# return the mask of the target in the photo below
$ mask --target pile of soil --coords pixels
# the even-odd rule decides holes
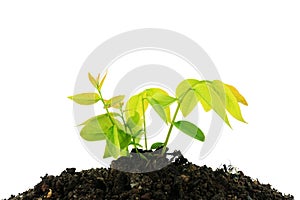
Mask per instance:
[[[198,166],[191,163],[178,152],[174,152],[171,159],[164,157],[156,157],[150,154],[145,157],[152,157],[152,162],[150,162],[142,158],[135,153],[131,153],[132,157],[124,157],[114,161],[109,169],[101,168],[86,170],[80,172],[76,172],[75,168],[68,168],[58,176],[46,175],[41,180],[34,188],[16,196],[11,195],[10,200],[41,200],[45,199],[66,200],[96,200],[105,199],[109,200],[120,199],[125,200],[129,199],[136,200],[159,200],[170,199],[174,200],[178,199],[215,200],[272,200],[295,199],[290,195],[284,195],[276,190],[271,188],[270,184],[262,184],[258,181],[244,175],[242,171],[236,171],[232,168],[224,165],[221,169],[213,170],[206,166]],[[155,164],[158,158],[163,162],[169,162],[169,165],[157,171],[142,173],[135,173],[120,171],[115,168],[127,171],[132,168],[136,169],[132,171],[139,172],[147,163],[150,171],[154,167],[158,167],[162,164]],[[130,161],[134,161],[134,165],[129,165]]]

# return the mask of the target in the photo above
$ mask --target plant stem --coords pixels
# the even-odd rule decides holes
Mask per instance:
[[[122,107],[120,107],[121,118],[123,122],[125,129],[126,134],[127,132],[127,127],[129,130],[131,135],[133,135],[132,129],[126,124],[124,117],[124,113],[122,109]],[[132,137],[133,144],[135,149],[137,153],[139,153],[138,149],[136,145],[135,139],[136,138]]]
[[[125,128],[125,132],[127,133],[127,125],[124,118],[124,113],[122,109],[122,105],[120,108],[121,118]]]
[[[178,100],[178,104],[172,120],[170,127],[167,134],[166,140],[165,140],[162,152],[162,155],[165,153],[168,141],[172,131],[176,117],[178,113],[180,107],[180,103]]]
[[[98,88],[98,94],[99,92],[100,99],[103,104],[107,114],[112,124],[115,125],[115,124],[112,118],[111,117],[110,113],[106,105],[102,96],[102,94],[100,90]]]
[[[136,153],[139,153],[138,149],[136,145],[135,138],[131,138],[133,139],[134,147],[136,151]]]
[[[142,104],[143,116],[144,130],[145,143],[145,147],[147,151],[147,142],[146,127],[146,123],[145,114],[144,101],[144,97],[142,100]]]

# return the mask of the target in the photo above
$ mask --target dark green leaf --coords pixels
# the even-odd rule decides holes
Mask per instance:
[[[151,149],[157,149],[164,146],[164,143],[160,142],[155,142],[157,143],[153,143],[151,146]]]
[[[205,136],[201,129],[197,127],[197,126],[190,122],[186,121],[176,121],[178,122],[174,122],[174,126],[176,127],[184,133],[200,141],[204,141],[205,140]]]

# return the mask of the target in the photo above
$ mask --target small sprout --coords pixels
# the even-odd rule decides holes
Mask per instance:
[[[195,108],[198,103],[202,105],[205,112],[212,110],[230,127],[231,127],[228,117],[228,113],[234,118],[242,122],[247,123],[242,116],[239,104],[248,105],[247,101],[235,87],[231,85],[225,84],[219,80],[212,80],[214,81],[205,80],[187,79],[178,84],[175,97],[170,96],[167,92],[160,88],[149,88],[139,93],[132,96],[124,103],[125,95],[120,95],[114,96],[107,100],[103,99],[102,87],[107,76],[107,72],[101,78],[100,74],[95,78],[88,72],[88,79],[97,91],[79,94],[68,97],[75,102],[82,105],[91,105],[99,102],[103,103],[104,113],[91,118],[81,124],[82,128],[79,136],[88,141],[106,140],[105,151],[103,157],[106,158],[110,157],[129,156],[129,147],[132,147],[141,157],[147,160],[147,158],[139,153],[139,149],[148,150],[146,118],[145,114],[148,108],[151,107],[169,128],[164,142],[157,142],[151,145],[150,150],[162,148],[161,156],[167,151],[167,145],[172,131],[174,127],[191,137],[199,141],[205,141],[205,134],[197,125],[185,120],[175,120],[179,112],[186,118]],[[178,104],[172,116],[170,107],[173,103]],[[189,176],[181,175],[182,180],[188,180]],[[142,139],[144,139],[144,145],[139,144]],[[52,189],[48,194],[52,195]]]

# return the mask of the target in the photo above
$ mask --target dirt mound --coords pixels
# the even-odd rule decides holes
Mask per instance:
[[[111,168],[107,169],[103,168],[92,169],[76,172],[75,168],[69,168],[64,171],[58,176],[46,175],[42,177],[42,181],[33,188],[17,196],[11,196],[9,200],[39,200],[46,199],[73,200],[123,199],[125,200],[130,199],[134,200],[139,199],[143,200],[158,199],[156,200],[172,199],[223,200],[239,199],[244,200],[258,200],[295,199],[290,195],[284,195],[276,190],[271,188],[270,184],[262,184],[258,181],[246,176],[240,171],[235,171],[234,168],[226,166],[215,171],[206,166],[198,166],[191,163],[181,155],[177,153],[175,159],[169,160],[170,164],[160,170],[144,173],[136,173],[124,172]],[[126,158],[121,158],[113,163],[114,167],[120,165],[124,164]],[[135,159],[135,166],[141,166],[137,163],[139,159]],[[145,162],[145,159],[140,159],[140,162]],[[126,165],[127,168],[132,166]],[[164,159],[165,162],[169,162]]]

